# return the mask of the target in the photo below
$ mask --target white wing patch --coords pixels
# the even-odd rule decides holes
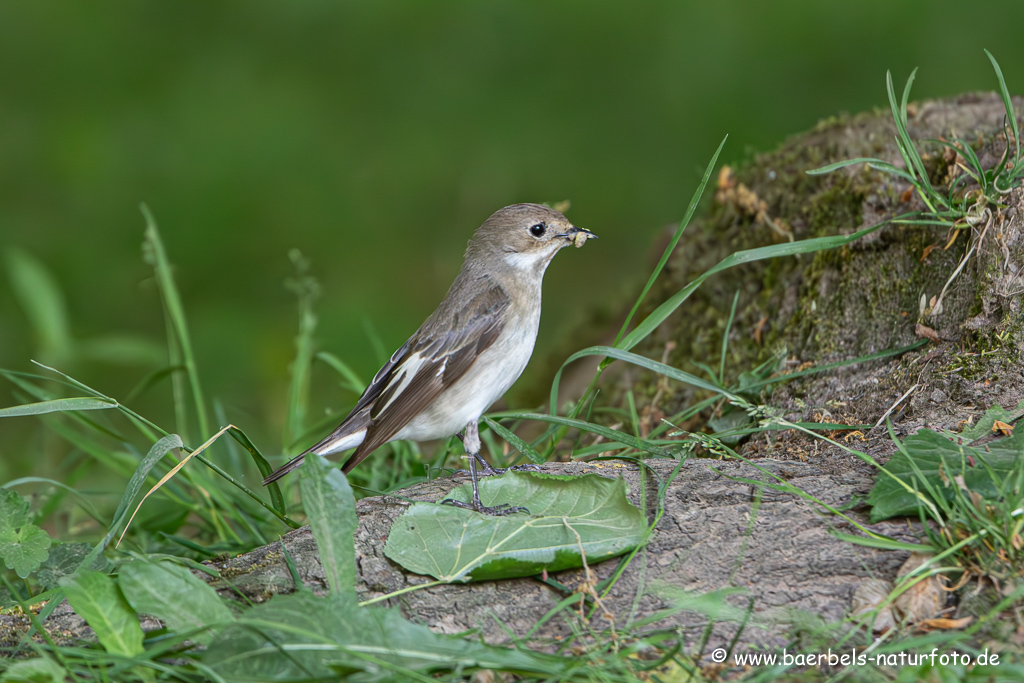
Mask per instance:
[[[312,451],[318,455],[328,455],[353,448],[361,444],[365,438],[366,434],[366,430],[364,429],[359,431],[322,444]]]
[[[404,392],[423,364],[429,361],[422,352],[415,352],[408,357],[396,368],[390,381],[381,394],[391,392],[390,399],[382,406],[374,406],[374,412],[378,415],[383,414],[392,403]]]

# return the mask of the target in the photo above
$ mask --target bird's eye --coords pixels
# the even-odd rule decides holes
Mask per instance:
[[[545,223],[538,223],[530,227],[529,230],[534,237],[539,237],[543,236],[546,230],[546,226]]]

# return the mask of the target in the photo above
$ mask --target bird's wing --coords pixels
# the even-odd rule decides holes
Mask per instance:
[[[401,346],[378,371],[344,421],[327,436],[305,452],[316,452],[320,451],[332,443],[367,428],[370,422],[369,411],[370,406],[376,401],[389,385],[393,377],[394,371],[404,363],[416,339],[415,335]]]
[[[346,418],[330,434],[289,461],[262,480],[264,485],[274,482],[301,466],[306,455],[312,452],[333,452],[330,446],[335,445],[356,433],[365,430],[370,424],[369,407],[387,387],[392,377],[392,371],[403,362],[415,338],[415,334],[397,350],[377,373]]]
[[[383,368],[372,385],[381,384],[380,389],[369,399],[369,388],[359,403],[369,407],[369,423],[365,438],[343,467],[347,473],[374,450],[392,438],[446,389],[460,379],[482,353],[494,343],[504,326],[504,314],[511,302],[503,289],[496,285],[487,288],[441,323],[433,324],[429,321],[405,344],[405,353],[385,372]]]

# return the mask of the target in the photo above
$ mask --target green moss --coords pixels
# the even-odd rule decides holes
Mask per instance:
[[[853,358],[914,342],[920,299],[938,295],[964,252],[963,237],[948,251],[941,248],[948,239],[944,228],[891,224],[848,248],[742,265],[709,279],[657,333],[635,350],[651,358],[661,358],[667,339],[678,343],[668,362],[702,376],[696,362],[717,367],[725,324],[734,294],[740,290],[739,306],[729,341],[725,382],[765,361],[776,349],[787,348],[790,358],[818,363]],[[773,152],[752,157],[734,170],[736,184],[743,184],[766,204],[770,218],[791,228],[796,240],[850,232],[877,221],[919,208],[916,198],[902,203],[904,186],[885,174],[860,167],[812,177],[805,172],[838,159],[868,156],[895,159],[890,112],[880,110],[865,115],[834,117],[821,123],[811,132],[789,140]],[[727,202],[715,201],[691,227],[640,315],[644,314],[732,252],[779,242],[780,237],[748,211]],[[944,313],[934,325],[948,335],[957,335],[961,322],[982,309],[981,287],[966,284],[985,277],[991,282],[1002,275],[997,264],[987,264],[984,272],[968,269],[944,297]],[[1006,362],[1018,362],[1019,331],[1011,339],[986,332],[969,344],[990,360],[997,345]],[[920,380],[922,367],[891,367],[877,385],[903,390]],[[639,403],[656,394],[657,376],[639,373],[631,387]],[[963,131],[982,124],[962,122],[971,110],[946,105]],[[945,174],[949,163],[936,153],[928,162],[936,179]],[[915,122],[922,137],[949,135],[946,130],[928,130],[924,123]],[[673,405],[694,398],[694,391],[680,387]],[[961,353],[969,372],[986,364]],[[626,405],[620,396],[606,396],[615,405]],[[926,246],[940,244],[922,261]]]
[[[941,374],[954,374],[973,382],[998,379],[999,375],[1008,371],[1017,371],[1022,360],[1021,331],[1022,322],[1020,318],[1007,318],[997,329],[983,330],[971,330],[964,333],[957,351],[949,355]]]

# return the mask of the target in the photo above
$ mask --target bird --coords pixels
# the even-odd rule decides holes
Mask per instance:
[[[355,448],[341,469],[347,474],[381,445],[396,440],[424,441],[460,435],[467,454],[473,492],[472,504],[446,499],[441,502],[491,515],[503,515],[526,510],[506,504],[485,508],[480,500],[476,462],[483,466],[485,475],[498,472],[481,457],[478,423],[483,413],[514,384],[526,367],[534,349],[540,321],[543,275],[554,256],[569,244],[579,247],[597,234],[575,226],[560,212],[543,205],[524,203],[503,207],[486,219],[468,242],[462,267],[441,303],[419,328],[399,347],[378,371],[347,417],[328,435],[263,479],[266,486],[299,467],[307,454],[328,455]]]

